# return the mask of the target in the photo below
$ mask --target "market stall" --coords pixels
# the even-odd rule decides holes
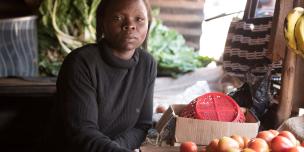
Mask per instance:
[[[293,145],[297,145],[303,140],[301,136],[304,132],[303,128],[301,126],[303,121],[302,116],[298,116],[299,112],[299,108],[304,108],[304,95],[301,89],[304,85],[303,80],[303,68],[304,62],[303,57],[303,53],[298,53],[302,50],[295,50],[286,45],[290,42],[286,37],[286,20],[288,20],[287,15],[296,7],[304,7],[304,1],[298,0],[291,1],[277,0],[273,17],[270,21],[271,25],[270,30],[271,28],[270,40],[268,44],[268,53],[266,53],[268,59],[272,60],[272,65],[275,63],[281,63],[280,79],[281,81],[277,87],[279,88],[279,95],[277,99],[277,106],[267,117],[263,118],[262,123],[265,121],[271,122],[271,130],[260,128],[255,134],[255,135],[248,138],[262,138],[263,134],[272,132],[272,129],[278,129],[277,133],[273,137],[269,142],[273,142],[273,145],[276,145],[276,136],[283,136],[286,132],[284,131],[290,131],[293,135],[292,139]],[[174,111],[173,107],[173,115],[178,114],[174,122],[175,126],[174,133],[173,145],[178,145],[176,148],[183,142],[188,141],[192,138],[192,141],[202,146],[202,137],[196,137],[201,135],[206,137],[202,131],[196,128],[199,124],[192,126],[194,122],[183,123],[187,126],[183,128],[184,134],[180,134],[181,128],[178,128],[178,123],[182,121],[179,112]],[[248,0],[246,8],[245,15],[253,17],[255,13],[254,9],[256,8],[258,1],[252,0]],[[173,125],[170,122],[171,117],[168,117],[165,112],[165,119],[168,119],[169,125]],[[195,132],[193,135],[189,131],[185,131],[188,127]],[[269,147],[275,151],[276,146]],[[303,151],[302,146],[297,149]],[[209,133],[213,131],[207,129]],[[210,144],[214,140],[209,140]],[[203,143],[203,145],[208,145],[208,143]],[[203,128],[206,130],[206,124]],[[227,136],[225,133],[221,136]],[[230,128],[225,125],[225,128]],[[261,133],[264,129],[266,131]],[[299,142],[297,144],[293,141]],[[148,146],[144,148],[151,148]],[[285,33],[283,32],[285,27]],[[211,126],[211,123],[207,124]],[[188,136],[194,136],[188,138]]]
[[[243,62],[239,64],[240,69],[231,64],[225,68],[221,66],[214,68],[201,68],[177,78],[157,77],[154,93],[155,105],[166,105],[167,111],[162,114],[158,113],[153,117],[154,127],[141,147],[141,151],[146,152],[180,152],[180,146],[183,142],[190,141],[194,142],[199,146],[198,149],[203,150],[212,142],[218,142],[222,139],[224,141],[241,137],[243,142],[249,142],[249,139],[262,136],[257,134],[261,131],[266,129],[268,136],[271,130],[278,134],[275,130],[286,130],[290,129],[289,124],[296,125],[297,131],[292,131],[290,147],[295,145],[299,146],[301,141],[304,147],[303,138],[304,131],[302,126],[303,118],[295,120],[293,119],[281,126],[282,123],[290,118],[298,115],[298,109],[304,106],[304,96],[302,89],[304,85],[303,77],[304,73],[304,58],[286,45],[286,40],[283,32],[284,26],[284,22],[288,13],[296,6],[300,6],[304,7],[304,0],[276,0],[274,15],[275,16],[256,20],[249,17],[254,17],[258,0],[248,0],[245,11],[246,21],[239,24],[234,24],[236,32],[246,33],[247,26],[242,26],[242,30],[236,28],[241,25],[252,24],[262,28],[262,32],[258,31],[269,39],[265,40],[259,49],[263,54],[262,60],[255,60],[260,54],[249,55],[250,61],[255,65],[261,61],[261,66],[255,68],[255,72],[262,77],[268,72],[263,63],[265,60],[265,65],[270,65],[274,63],[279,63],[280,72],[278,78],[280,83],[276,84],[279,97],[275,101],[277,107],[268,109],[266,117],[260,117],[258,112],[246,107],[248,102],[232,101],[235,96],[241,96],[251,100],[246,91],[241,93],[246,87],[240,85],[239,81],[231,77],[225,77],[229,68],[234,72],[251,65]],[[55,99],[56,91],[56,78],[34,79],[30,77],[12,77],[0,79],[0,118],[1,122],[0,127],[1,134],[0,139],[2,150],[18,151],[23,150],[30,152],[40,143],[48,120],[51,108]],[[202,113],[198,108],[193,110],[197,103],[204,104],[215,100],[222,101],[229,101],[233,108],[228,109],[222,108],[215,111],[223,110],[224,116],[232,119],[230,120],[224,120],[217,117],[218,121],[201,121],[193,118],[203,118]],[[263,95],[268,94],[268,90],[264,90],[263,86],[258,86],[253,94],[257,94],[261,90]],[[202,98],[196,100],[188,99],[202,94]],[[232,110],[237,117],[229,117],[228,114]],[[244,143],[232,148],[240,149],[244,148]],[[242,51],[238,59],[249,63],[249,60],[242,60]],[[260,37],[261,36],[253,32],[250,36]],[[232,91],[241,91],[233,94],[224,94]],[[213,93],[203,96],[203,94],[211,92]],[[32,64],[38,64],[35,62],[29,62]],[[239,60],[232,59],[238,63]],[[244,105],[235,106],[240,103]],[[287,133],[283,131],[282,136]],[[236,50],[231,49],[230,53]],[[268,82],[270,77],[266,77]],[[261,106],[266,106],[263,102]],[[214,118],[217,116],[209,116]],[[225,136],[229,138],[222,138]],[[187,107],[188,109],[182,110]],[[264,124],[266,122],[268,126]]]

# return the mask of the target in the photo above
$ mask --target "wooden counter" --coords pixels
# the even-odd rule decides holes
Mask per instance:
[[[179,152],[179,147],[175,147],[171,146],[161,147],[150,145],[145,145],[141,147],[141,151],[144,152]]]
[[[145,144],[147,145],[143,145],[141,148],[141,151],[144,152],[180,152],[180,147],[178,146],[163,146],[161,147],[149,144]],[[202,149],[206,148],[203,146],[199,146],[198,149],[198,151],[202,151]]]
[[[35,147],[40,144],[42,138],[44,133],[45,128],[49,120],[50,114],[51,109],[53,104],[56,91],[55,79],[51,78],[19,78],[16,77],[12,78],[0,78],[0,147],[0,151],[13,152],[17,152],[21,151],[26,152],[35,152]]]
[[[16,77],[12,78],[0,78],[0,96],[37,96],[54,95],[56,91],[56,79],[54,78],[43,78],[39,77],[25,78],[19,78]]]

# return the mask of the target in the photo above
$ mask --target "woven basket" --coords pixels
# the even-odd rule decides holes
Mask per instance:
[[[245,117],[237,103],[230,97],[227,95],[223,93],[217,92],[211,92],[198,97],[192,101],[181,111],[180,116],[182,117],[198,119],[207,120],[223,121],[230,122],[243,122],[245,121]]]

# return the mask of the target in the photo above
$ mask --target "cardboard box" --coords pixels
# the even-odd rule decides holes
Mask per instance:
[[[225,122],[205,120],[193,119],[181,117],[178,116],[179,112],[187,105],[175,104],[177,105],[171,105],[163,115],[159,121],[156,126],[156,130],[161,134],[166,128],[168,131],[168,123],[173,120],[174,125],[173,125],[173,142],[181,143],[187,141],[192,141],[200,145],[207,145],[211,140],[216,138],[220,138],[224,136],[230,136],[236,134],[250,138],[252,138],[256,136],[258,132],[260,122],[248,111],[245,115],[246,119],[246,123],[229,122]]]

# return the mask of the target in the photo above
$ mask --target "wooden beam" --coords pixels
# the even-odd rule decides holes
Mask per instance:
[[[296,61],[295,78],[294,92],[293,98],[293,102],[292,113],[298,113],[298,109],[304,107],[304,95],[303,91],[304,85],[304,60],[301,56],[297,56]]]
[[[248,20],[246,19],[254,18],[255,16],[255,12],[257,7],[258,1],[259,0],[247,0],[244,13],[243,18],[243,20]]]
[[[283,122],[290,117],[293,103],[294,85],[295,72],[296,62],[296,54],[290,50],[289,49],[286,53],[286,54],[283,65],[282,81],[282,85],[280,95],[279,107],[277,113],[277,120],[275,126],[278,126]]]
[[[304,98],[303,89],[302,91],[304,84],[303,80],[304,68],[303,70],[304,63],[303,58],[298,55],[297,55],[292,51],[288,49],[287,50],[285,45],[284,51],[286,49],[283,66],[282,81],[282,87],[280,95],[279,108],[277,112],[277,121],[275,125],[277,126],[279,125],[290,117],[293,112],[296,113],[299,106],[300,106],[304,105]],[[282,7],[276,7],[275,11],[279,11],[279,15],[283,11],[283,13],[287,13],[284,11],[290,11],[294,6],[302,6],[302,8],[304,4],[304,0],[294,0],[296,1],[291,1],[290,0],[288,4],[285,5],[292,5],[292,7],[288,10],[283,9],[283,10],[276,10]],[[275,44],[279,43],[276,41],[278,41],[285,44],[285,40],[282,40],[277,37],[278,38],[274,40]],[[279,32],[277,28],[274,32],[283,34],[283,31]],[[282,16],[278,18],[274,21],[280,20],[278,21],[283,20]],[[277,27],[282,26],[281,30],[285,24],[281,23],[282,24],[277,26]],[[288,1],[282,0],[278,1],[281,2],[286,2]]]
[[[293,7],[293,1],[289,0],[277,0],[276,2],[273,20],[272,25],[273,23],[273,27],[271,31],[271,38],[269,44],[269,52],[272,52],[272,58],[274,62],[279,60],[284,59],[286,47],[286,43],[284,37],[283,30],[285,17],[286,17],[288,13]]]
[[[304,94],[302,88],[303,90],[304,84],[304,64],[304,58],[300,57],[302,56],[297,56],[296,66],[295,81],[294,96],[294,100],[292,112],[295,113],[299,112],[298,111],[298,108],[303,108],[304,106]],[[295,6],[297,6],[304,7],[304,0],[295,0]]]

